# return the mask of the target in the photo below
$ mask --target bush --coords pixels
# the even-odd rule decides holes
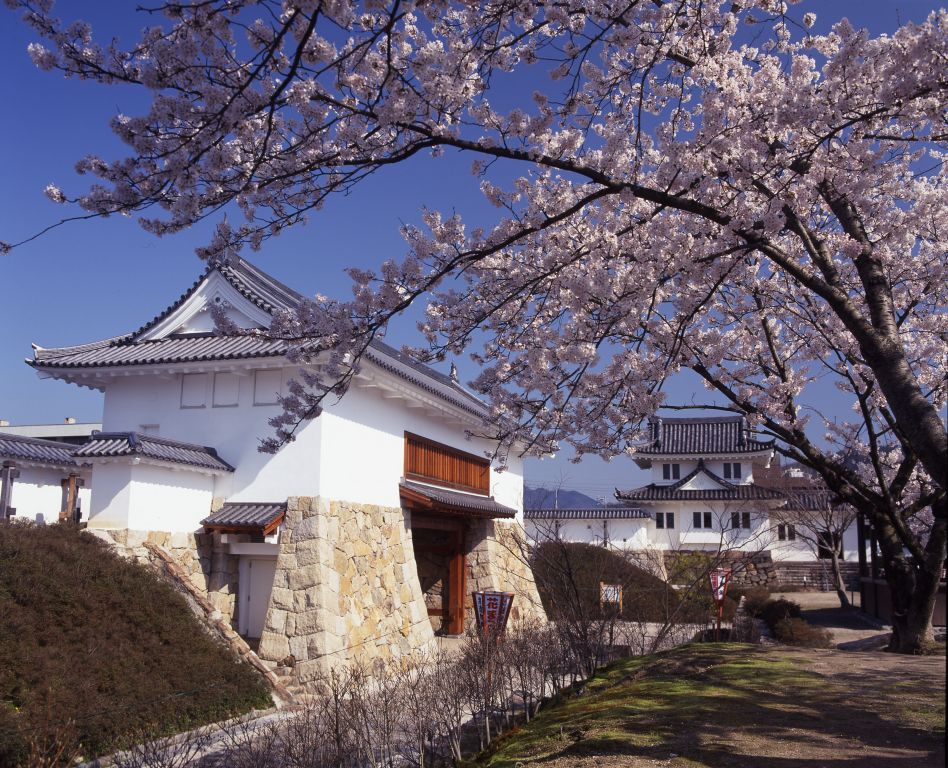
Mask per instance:
[[[680,598],[669,584],[632,563],[622,554],[596,545],[547,540],[536,547],[531,560],[532,569],[544,610],[551,619],[562,617],[568,612],[581,612],[591,619],[612,618],[600,605],[600,583],[622,585],[623,605],[621,614],[614,617],[628,621],[663,622],[680,607]],[[708,613],[705,605],[703,621]]]
[[[69,740],[62,754],[100,755],[123,747],[142,734],[158,736],[219,720],[271,703],[261,676],[212,641],[183,598],[149,569],[121,558],[99,540],[69,525],[38,526],[0,523],[0,700],[0,764],[17,765],[26,749],[43,750]]]
[[[773,629],[775,637],[779,642],[795,646],[810,648],[831,648],[831,637],[829,631],[824,628],[812,625],[801,618],[787,618],[777,622]]]
[[[802,613],[800,605],[792,601],[783,598],[767,600],[760,608],[756,615],[764,621],[773,632],[776,632],[776,626],[779,622],[792,618],[797,619],[801,618]]]
[[[735,590],[731,593],[735,600],[739,601],[742,596],[745,600],[744,604],[744,608],[747,614],[754,617],[759,617],[761,610],[770,598],[770,592],[766,587],[756,586],[743,589]]]

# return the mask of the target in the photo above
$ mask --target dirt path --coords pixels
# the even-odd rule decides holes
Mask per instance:
[[[783,597],[799,604],[803,610],[803,618],[813,625],[824,627],[830,631],[833,645],[842,650],[858,649],[867,647],[884,647],[888,640],[889,630],[878,624],[855,608],[842,608],[835,592],[796,592],[790,593],[776,594],[772,597]]]

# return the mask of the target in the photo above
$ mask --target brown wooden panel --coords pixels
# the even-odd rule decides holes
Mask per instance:
[[[490,460],[405,432],[405,478],[424,481],[432,481],[445,486],[488,495],[490,490]]]

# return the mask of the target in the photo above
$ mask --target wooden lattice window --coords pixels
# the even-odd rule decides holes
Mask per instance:
[[[490,491],[490,463],[488,459],[471,454],[410,433],[405,432],[405,479],[434,483],[444,486],[487,495]]]

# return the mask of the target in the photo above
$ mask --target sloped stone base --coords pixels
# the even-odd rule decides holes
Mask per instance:
[[[260,657],[288,669],[298,684],[305,686],[329,674],[336,667],[359,663],[369,667],[378,660],[387,663],[419,653],[435,651],[435,643],[418,577],[407,514],[401,509],[326,500],[315,497],[291,497],[283,530],[272,597],[258,651]]]
[[[496,520],[479,520],[470,522],[468,552],[469,592],[488,590],[509,591],[515,594],[510,617],[511,621],[525,620],[546,622],[546,618],[528,561],[528,553],[524,529],[519,523]],[[472,598],[468,593],[465,603],[469,621],[474,622]]]

